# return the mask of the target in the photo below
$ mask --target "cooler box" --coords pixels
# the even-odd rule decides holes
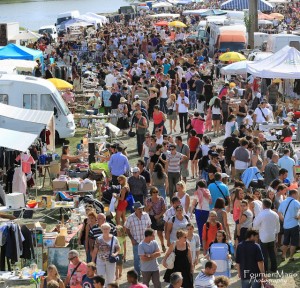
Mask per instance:
[[[14,193],[6,194],[6,207],[10,209],[15,209],[24,208],[25,206],[25,196],[23,193],[17,192],[12,192]]]

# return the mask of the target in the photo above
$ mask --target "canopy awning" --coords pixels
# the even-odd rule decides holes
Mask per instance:
[[[53,114],[55,114],[51,111],[43,111],[27,109],[7,105],[0,103],[0,128],[10,129],[16,131],[20,131],[33,134],[40,135],[43,129],[47,128],[50,132],[50,143],[48,146],[48,150],[54,150],[55,146],[55,126]]]
[[[249,9],[249,1],[247,0],[230,0],[223,2],[221,5],[221,9],[230,10],[239,10],[241,11],[245,9]],[[261,11],[271,11],[273,10],[273,6],[269,3],[266,1],[262,0],[258,0],[258,9]]]
[[[266,78],[271,78],[294,79],[300,79],[300,52],[293,47],[286,46],[280,50],[267,58],[257,62],[247,64],[247,72],[257,77]]]
[[[2,135],[2,137],[0,137],[0,147],[16,150],[24,152],[29,148],[38,136],[34,134],[17,131],[1,128],[0,129],[0,135]]]

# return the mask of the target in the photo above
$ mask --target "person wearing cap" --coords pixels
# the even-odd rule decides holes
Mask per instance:
[[[142,203],[143,205],[144,201],[148,195],[148,193],[146,181],[144,177],[140,175],[140,169],[137,167],[133,167],[131,171],[133,175],[128,178],[128,184],[131,192],[135,201],[138,201]]]
[[[148,109],[148,106],[146,102],[140,99],[139,95],[135,94],[137,95],[134,95],[134,101],[135,103],[139,103],[140,106],[145,109]]]
[[[138,245],[143,241],[145,237],[145,233],[146,229],[151,227],[151,220],[148,213],[147,213],[143,211],[144,207],[141,203],[141,202],[138,201],[133,204],[134,213],[128,216],[128,217],[124,225],[126,229],[127,234],[131,241],[133,248],[134,264],[134,268],[140,278],[141,273],[140,262],[140,258],[138,254]]]
[[[147,110],[140,105],[139,101],[135,101],[132,106],[133,106],[132,114],[131,118],[130,129],[138,122],[138,118],[137,118],[136,114],[138,111],[142,112],[142,116],[146,118],[148,125],[149,123],[149,119]]]
[[[133,90],[132,92],[135,93],[132,95],[138,95],[140,100],[141,100],[147,103],[149,96],[149,94],[147,90],[143,88],[144,87],[140,84],[137,84]]]
[[[112,184],[114,185],[118,185],[118,176],[123,175],[124,175],[129,172],[130,168],[129,161],[128,163],[128,159],[122,152],[122,147],[118,146],[117,147],[117,152],[114,154],[112,154],[108,163],[108,166],[110,170],[112,177]],[[113,146],[114,145],[110,146],[113,147]]]
[[[122,135],[127,135],[127,134],[126,130],[129,128],[128,113],[127,99],[126,99],[123,97],[120,98],[120,103],[118,106],[118,115],[117,126],[121,131]]]
[[[255,109],[253,117],[255,123],[257,124],[261,124],[265,122],[268,122],[269,118],[271,112],[270,111],[266,106],[267,105],[267,101],[265,100],[263,100],[259,106]]]

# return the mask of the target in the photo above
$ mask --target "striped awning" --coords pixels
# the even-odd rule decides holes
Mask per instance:
[[[221,4],[221,9],[228,10],[238,10],[249,9],[249,1],[256,1],[254,0],[229,0]],[[272,11],[273,7],[271,4],[263,0],[257,0],[258,2],[258,10],[263,11]]]

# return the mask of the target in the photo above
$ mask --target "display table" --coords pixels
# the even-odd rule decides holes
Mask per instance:
[[[273,129],[278,130],[282,130],[284,126],[283,124],[275,123],[269,123],[267,124],[259,124],[259,130],[265,132],[266,132]]]
[[[6,206],[1,206],[0,208],[0,212],[9,212],[13,213],[14,212],[19,212],[20,210],[20,213],[17,218],[23,218],[25,211],[33,211],[33,213],[36,212],[44,210],[46,208],[32,208],[26,207],[15,209],[10,208]]]

